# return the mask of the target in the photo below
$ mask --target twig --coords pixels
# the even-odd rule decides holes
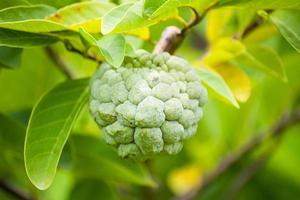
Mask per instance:
[[[102,61],[100,60],[96,57],[84,52],[83,52],[80,50],[74,47],[70,42],[66,42],[65,45],[65,46],[68,51],[76,53],[86,58],[100,63]]]
[[[258,173],[260,169],[264,167],[267,162],[272,154],[272,153],[275,148],[273,147],[269,149],[268,148],[267,152],[263,153],[260,157],[243,170],[233,182],[233,183],[230,188],[228,193],[224,195],[224,200],[230,200],[234,199],[246,184]]]
[[[5,182],[5,181],[0,180],[0,187],[2,190],[15,197],[18,199],[23,200],[34,200],[34,198],[29,196],[29,195],[22,191]]]
[[[175,198],[177,200],[191,200],[203,190],[227,171],[242,158],[254,150],[258,146],[263,143],[266,139],[271,138],[277,137],[284,133],[284,130],[295,124],[300,122],[300,108],[299,108],[291,114],[286,114],[282,116],[280,120],[276,122],[274,126],[269,130],[259,134],[252,139],[247,143],[235,152],[228,156],[222,161],[220,163],[217,168],[205,177],[202,185],[190,191],[182,196]]]
[[[153,52],[156,53],[167,52],[171,53],[171,54],[175,52],[178,47],[180,46],[184,39],[188,31],[192,29],[195,26],[199,24],[206,15],[208,11],[212,9],[215,5],[214,3],[213,5],[208,8],[200,15],[198,13],[195,9],[192,8],[193,11],[195,15],[194,19],[187,25],[182,29],[180,29],[174,26],[170,26],[166,28],[163,32],[161,37],[159,41],[155,47]]]
[[[57,67],[67,78],[72,79],[74,78],[74,74],[62,59],[51,47],[46,47],[45,50],[47,54],[55,64]]]

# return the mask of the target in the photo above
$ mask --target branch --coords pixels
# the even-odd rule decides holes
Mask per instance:
[[[227,171],[242,158],[253,151],[256,147],[260,145],[269,138],[275,138],[283,134],[286,129],[295,124],[300,122],[300,107],[293,112],[294,113],[288,114],[284,114],[279,121],[278,121],[267,131],[258,134],[247,143],[235,152],[228,156],[222,161],[220,163],[217,168],[205,177],[203,181],[202,185],[185,194],[182,196],[175,198],[177,200],[190,200],[192,199],[213,182]]]
[[[99,63],[103,62],[102,61],[98,59],[98,58],[87,53],[83,52],[80,50],[74,47],[70,42],[66,42],[65,45],[65,46],[67,50],[78,54],[88,59],[95,61]]]
[[[170,26],[166,28],[163,32],[159,41],[155,47],[153,52],[155,53],[170,52],[172,55],[181,44],[186,36],[187,32],[200,23],[206,15],[208,11],[212,9],[215,5],[214,3],[213,5],[208,8],[200,15],[198,13],[195,9],[192,8],[193,11],[195,16],[193,20],[187,25],[182,29],[180,29],[174,26]]]
[[[47,54],[55,64],[60,71],[69,79],[73,79],[75,75],[74,74],[69,68],[59,55],[50,47],[46,47],[45,50]]]
[[[13,186],[9,184],[4,181],[0,180],[0,188],[4,191],[18,199],[23,200],[34,200],[34,198],[29,196],[29,195],[22,191],[18,189],[13,187]]]

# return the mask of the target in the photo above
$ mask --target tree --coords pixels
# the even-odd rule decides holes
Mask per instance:
[[[257,0],[131,0],[48,1],[30,0],[24,1],[15,0],[0,2],[0,92],[0,199],[181,199],[297,199],[300,193],[300,179],[297,167],[300,161],[297,155],[299,151],[299,126],[295,126],[300,122],[299,98],[300,85],[298,64],[300,60],[300,2],[296,0],[261,1]],[[165,52],[184,58],[194,67],[192,76],[197,76],[208,90],[209,100],[204,109],[204,115],[193,138],[185,141],[183,151],[176,155],[159,155],[142,162],[118,157],[118,153],[98,136],[99,129],[87,107],[90,96],[90,78],[104,63],[117,71],[129,60],[136,56],[137,49],[143,49],[156,55],[161,55]],[[100,131],[103,137],[104,131],[103,127]]]

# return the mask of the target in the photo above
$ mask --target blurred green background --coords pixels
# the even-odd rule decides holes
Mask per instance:
[[[196,135],[185,144],[182,152],[175,156],[166,156],[162,155],[148,163],[137,166],[131,161],[123,161],[117,157],[113,149],[102,142],[100,131],[89,114],[88,107],[84,109],[79,118],[64,149],[55,180],[51,187],[45,191],[40,191],[31,184],[25,172],[23,156],[23,147],[26,128],[31,111],[34,105],[43,94],[57,84],[67,79],[42,47],[28,48],[23,50],[21,57],[21,67],[13,69],[0,68],[0,180],[8,184],[14,188],[18,188],[26,194],[44,200],[123,199],[169,199],[176,195],[180,195],[202,184],[197,180],[204,180],[205,175],[215,169],[223,158],[243,146],[249,139],[273,126],[284,113],[292,110],[299,104],[300,96],[300,54],[277,32],[252,32],[251,38],[257,38],[256,44],[260,44],[270,47],[280,56],[288,81],[282,81],[261,71],[250,68],[236,61],[236,66],[243,70],[251,81],[251,93],[246,102],[240,102],[240,110],[221,100],[209,89],[209,101],[204,110],[204,116],[200,123]],[[202,191],[195,199],[214,199],[264,200],[268,199],[277,200],[298,200],[300,196],[300,124],[287,129],[279,140],[278,144],[271,140],[260,145],[255,151],[244,157],[225,173]],[[207,39],[207,27],[209,23],[206,17],[203,22],[191,31],[175,54],[185,58],[193,63],[203,57],[209,48]],[[79,55],[70,52],[59,42],[50,46],[58,54],[75,75],[76,78],[92,76],[98,64]],[[158,40],[163,29],[169,25],[183,26],[176,18],[150,26],[151,38],[152,43],[129,35],[128,39],[138,48],[153,49],[153,42]],[[267,161],[258,170],[244,185],[240,182],[244,172],[264,153],[269,151]],[[0,189],[0,200],[18,199]],[[1,0],[0,4],[3,8],[13,2]],[[190,18],[190,12],[182,9],[183,17]],[[69,1],[60,1],[62,5],[67,5]],[[268,21],[266,25],[272,27]],[[148,172],[150,168],[152,178]],[[224,80],[229,82],[230,78]]]

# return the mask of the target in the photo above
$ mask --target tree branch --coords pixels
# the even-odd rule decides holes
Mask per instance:
[[[13,196],[18,199],[23,200],[34,200],[34,198],[29,196],[29,195],[22,191],[18,189],[13,187],[13,186],[9,184],[4,181],[0,180],[0,188],[4,191],[12,196]]]
[[[65,45],[65,46],[68,51],[76,53],[86,58],[100,63],[102,61],[98,59],[98,58],[91,55],[87,53],[83,52],[80,50],[74,47],[70,42],[66,42]]]
[[[216,4],[214,4],[208,8],[200,15],[198,13],[195,9],[192,8],[193,11],[195,16],[193,20],[187,25],[182,29],[177,28],[179,27],[171,26],[167,27],[163,32],[159,41],[155,47],[153,52],[156,53],[168,52],[172,54],[174,53],[181,44],[186,36],[187,32],[200,23],[206,15],[208,11],[212,9]]]
[[[73,79],[75,75],[74,74],[70,69],[65,63],[59,55],[50,47],[46,47],[45,50],[47,54],[55,64],[60,71],[69,79]]]
[[[220,163],[217,168],[205,177],[203,181],[202,185],[185,194],[182,196],[175,198],[177,200],[190,200],[192,199],[213,182],[227,171],[242,158],[252,152],[256,147],[260,145],[269,138],[275,138],[283,134],[286,129],[295,124],[300,122],[300,107],[293,112],[294,113],[289,114],[285,114],[268,130],[259,134],[253,138],[247,143],[235,152],[228,156],[222,161]]]

